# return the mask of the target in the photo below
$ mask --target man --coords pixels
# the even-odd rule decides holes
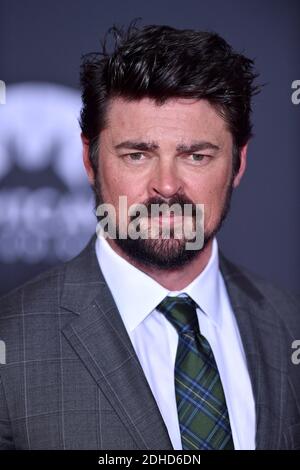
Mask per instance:
[[[114,53],[91,54],[84,58],[81,75],[83,105],[81,119],[84,164],[95,195],[99,223],[97,234],[76,258],[41,275],[3,298],[1,302],[0,331],[6,346],[6,364],[1,366],[0,411],[0,449],[295,449],[300,447],[300,369],[292,360],[292,343],[300,337],[299,305],[294,297],[234,265],[218,250],[216,235],[228,211],[233,188],[239,185],[246,168],[247,147],[251,134],[251,98],[257,91],[252,61],[237,53],[217,34],[150,25],[139,30],[134,26],[124,33],[115,28],[116,42]],[[165,210],[153,217],[152,206],[161,204],[181,209],[190,206],[192,213]],[[111,213],[103,225],[103,206],[115,209],[115,221]],[[187,241],[194,242],[202,229],[202,244],[188,248]],[[148,211],[135,217],[132,210],[138,204]],[[176,230],[186,224],[190,230],[178,236]],[[133,221],[137,222],[135,235],[128,229]],[[122,196],[131,210],[124,214]]]

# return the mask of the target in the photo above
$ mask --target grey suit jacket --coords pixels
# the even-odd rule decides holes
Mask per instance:
[[[0,339],[6,343],[6,364],[0,366],[0,449],[150,449],[173,450],[166,427],[109,289],[100,270],[94,248],[94,236],[85,249],[74,259],[50,270],[8,294],[0,300]],[[293,340],[300,340],[300,311],[297,299],[231,263],[220,252],[220,266],[237,320],[245,351],[255,399],[257,424],[256,449],[300,449],[300,365],[294,365],[291,359]]]

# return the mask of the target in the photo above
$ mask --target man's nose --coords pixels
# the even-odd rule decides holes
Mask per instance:
[[[178,193],[182,188],[182,182],[175,162],[173,161],[160,161],[154,170],[150,180],[149,187],[150,193],[155,196],[159,195],[165,198],[170,198]]]

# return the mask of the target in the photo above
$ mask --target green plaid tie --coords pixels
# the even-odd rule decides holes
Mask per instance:
[[[182,444],[182,449],[195,450],[234,449],[228,412],[222,384],[212,350],[206,338],[200,333],[196,310],[197,305],[186,293],[176,297],[167,296],[157,307],[175,327],[179,335],[175,366],[175,386],[176,398]]]

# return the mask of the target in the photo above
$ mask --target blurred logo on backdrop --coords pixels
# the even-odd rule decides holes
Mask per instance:
[[[93,197],[86,178],[81,156],[80,128],[78,122],[80,107],[80,96],[78,91],[62,86],[45,83],[23,83],[7,86],[6,105],[0,109],[0,263],[51,263],[64,260],[78,253],[95,230],[96,221],[93,211]]]

